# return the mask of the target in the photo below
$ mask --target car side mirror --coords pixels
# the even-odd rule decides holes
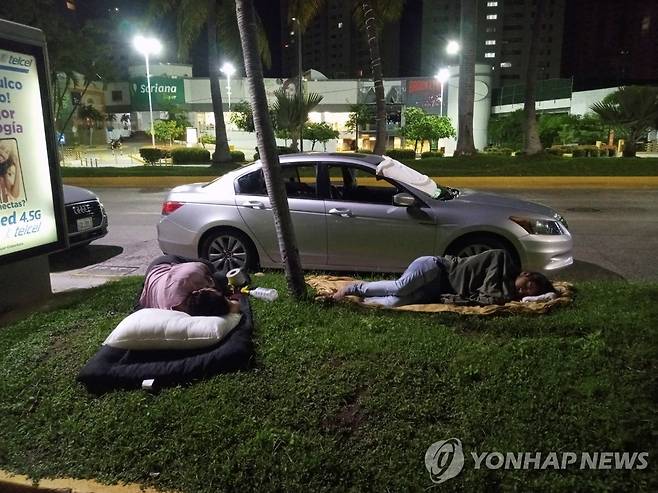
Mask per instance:
[[[393,203],[395,206],[408,207],[413,207],[417,205],[417,201],[415,197],[408,193],[402,192],[404,193],[399,193],[393,196]]]

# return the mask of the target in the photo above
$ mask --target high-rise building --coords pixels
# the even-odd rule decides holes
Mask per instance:
[[[583,90],[630,84],[658,83],[658,2],[645,0],[629,0],[622,2],[607,0],[581,0],[569,6],[570,11],[565,23],[565,46],[563,64],[563,74],[574,78],[574,89]]]
[[[370,54],[366,37],[362,29],[356,24],[353,14],[353,3],[342,0],[327,0],[322,10],[314,19],[302,35],[302,58],[303,70],[316,69],[331,79],[370,77]],[[298,36],[295,22],[291,21],[288,11],[288,1],[282,0],[281,5],[282,72],[284,76],[292,76],[297,73],[297,40]],[[397,76],[399,71],[400,33],[400,23],[396,22],[387,25],[380,39],[380,49],[384,76]]]
[[[515,84],[523,81],[527,67],[528,48],[533,31],[536,8],[536,0],[478,0],[476,29],[477,35],[476,62],[489,64],[492,68],[492,81],[495,86]],[[460,32],[460,0],[424,0],[422,18],[421,69],[424,75],[435,74],[441,66],[458,64],[458,55],[449,55],[445,49],[448,42],[452,40],[458,41]],[[547,0],[547,9],[539,31],[538,74],[539,79],[556,78],[560,76],[565,0]]]

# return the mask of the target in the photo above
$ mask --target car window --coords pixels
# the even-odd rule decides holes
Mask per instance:
[[[371,203],[391,205],[394,195],[400,192],[404,191],[385,179],[377,179],[375,173],[360,167],[329,165],[330,195],[331,199],[365,203]]]
[[[263,170],[259,170],[249,173],[238,178],[236,188],[236,193],[246,195],[267,195],[266,187],[262,171]]]
[[[282,167],[283,180],[286,188],[286,192],[289,198],[298,198],[313,199],[317,198],[317,192],[316,165],[287,165]]]

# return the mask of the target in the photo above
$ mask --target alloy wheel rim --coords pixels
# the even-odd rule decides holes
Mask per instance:
[[[230,235],[223,235],[216,238],[211,242],[208,253],[209,260],[220,272],[227,272],[232,269],[237,268],[242,268],[246,265],[247,259],[247,250],[244,244],[238,239]]]
[[[491,246],[484,244],[471,244],[461,249],[457,256],[460,257],[466,257],[476,255],[492,249]]]

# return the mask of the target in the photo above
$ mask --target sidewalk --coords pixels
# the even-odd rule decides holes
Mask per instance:
[[[567,176],[563,177],[551,176],[506,177],[502,176],[482,177],[467,177],[451,176],[449,177],[432,177],[436,182],[454,187],[504,189],[531,188],[540,189],[561,188],[584,189],[599,188],[618,189],[632,189],[636,188],[651,189],[658,188],[658,176]],[[66,177],[62,180],[66,184],[90,188],[169,188],[185,184],[211,181],[217,176],[174,176],[152,177]]]

